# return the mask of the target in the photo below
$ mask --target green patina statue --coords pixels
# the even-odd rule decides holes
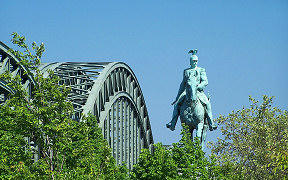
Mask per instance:
[[[202,148],[204,147],[204,143],[206,139],[206,134],[208,127],[210,131],[214,131],[217,127],[213,120],[210,100],[207,97],[204,92],[205,87],[208,85],[208,80],[206,74],[205,69],[197,66],[198,63],[197,50],[191,50],[188,52],[192,54],[190,58],[190,68],[184,70],[183,77],[176,99],[172,104],[174,104],[174,109],[171,122],[165,125],[171,130],[175,130],[175,125],[180,114],[181,123],[185,123],[189,128],[192,135],[195,128],[196,130],[196,137],[199,137],[202,144]]]

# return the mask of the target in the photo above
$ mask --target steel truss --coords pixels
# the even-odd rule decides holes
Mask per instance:
[[[60,84],[64,84],[71,89],[68,98],[73,104],[75,114],[73,118],[81,122],[82,115],[90,112],[95,115],[102,130],[103,135],[112,149],[112,153],[116,160],[117,164],[121,164],[122,162],[126,162],[129,169],[137,162],[140,152],[142,148],[149,148],[151,152],[153,149],[153,138],[149,118],[142,91],[134,73],[129,66],[124,63],[116,62],[98,62],[94,63],[90,62],[85,63],[81,62],[64,62],[60,63],[45,63],[40,65],[39,68],[44,74],[44,76],[48,76],[48,71],[52,70],[54,74],[60,77]],[[13,76],[20,74],[24,85],[30,95],[35,82],[32,75],[22,73],[30,71],[26,67],[18,66],[18,61],[12,54],[8,52],[8,47],[0,41],[0,74],[9,69]],[[8,93],[13,93],[13,90],[7,86],[4,81],[0,79],[0,103],[6,101]]]
[[[18,74],[21,77],[23,86],[27,91],[28,95],[31,95],[31,91],[35,83],[33,76],[29,69],[23,66],[19,65],[19,61],[13,54],[9,52],[9,47],[0,41],[0,74],[1,74],[7,71],[11,73],[12,77],[16,77]],[[8,94],[13,92],[13,91],[7,84],[4,80],[0,79],[0,104],[1,104],[8,98]],[[28,73],[23,73],[26,72]]]

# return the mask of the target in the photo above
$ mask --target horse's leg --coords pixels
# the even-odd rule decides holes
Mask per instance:
[[[190,137],[193,142],[193,134],[194,128],[192,127],[191,126],[189,130],[190,130],[191,137]]]
[[[202,132],[204,125],[201,121],[199,124],[198,122],[198,125],[196,127],[196,137],[199,137],[200,141],[202,137]]]
[[[196,127],[196,137],[200,137],[199,138],[202,148],[203,151],[204,149],[204,144],[201,142],[203,142],[202,137],[203,130],[204,126],[203,122],[202,122],[198,123],[198,125]]]
[[[203,127],[202,134],[202,138],[201,140],[202,150],[205,148],[203,148],[205,143],[208,129],[209,128],[208,125],[204,125]]]
[[[204,115],[203,116],[204,124],[202,132],[202,140],[201,138],[202,151],[204,148],[202,147],[204,147],[207,135],[207,132],[209,128],[208,122],[208,118],[210,118],[205,115],[205,110],[203,113]]]

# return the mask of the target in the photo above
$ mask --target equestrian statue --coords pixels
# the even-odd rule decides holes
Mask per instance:
[[[190,68],[185,69],[183,73],[183,79],[180,85],[178,93],[175,100],[172,104],[174,104],[174,108],[171,122],[170,122],[165,126],[174,132],[179,115],[180,115],[181,123],[185,123],[189,128],[190,133],[192,139],[194,129],[196,129],[196,137],[199,137],[203,150],[204,146],[204,141],[205,143],[208,127],[210,131],[217,129],[217,127],[212,117],[212,112],[211,108],[210,97],[208,99],[204,92],[205,87],[208,85],[208,80],[206,74],[205,69],[197,66],[198,62],[197,49],[195,50],[190,50],[189,53],[191,53],[190,62]]]

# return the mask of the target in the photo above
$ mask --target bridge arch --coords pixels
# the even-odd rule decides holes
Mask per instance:
[[[103,136],[108,142],[112,150],[112,153],[118,164],[126,161],[128,168],[132,168],[133,164],[137,162],[140,152],[142,148],[149,148],[151,151],[153,147],[153,138],[147,109],[142,91],[134,73],[129,66],[124,63],[119,62],[101,63],[94,63],[88,62],[84,63],[80,62],[66,62],[64,63],[53,63],[43,64],[39,67],[42,72],[47,75],[48,69],[52,70],[61,79],[60,83],[66,85],[72,89],[72,90],[68,98],[73,104],[75,111],[75,119],[81,120],[82,114],[87,114],[90,112],[95,115],[102,130]]]
[[[101,73],[95,83],[95,90],[94,86],[90,95],[84,108],[84,113],[91,111],[97,117],[99,117],[99,124],[102,128],[104,137],[108,140],[108,142],[112,149],[112,152],[118,163],[123,161],[127,162],[130,169],[134,163],[135,164],[142,148],[148,148],[152,151],[153,138],[148,114],[142,91],[135,75],[128,65],[123,63],[115,62],[113,63],[109,63]]]

